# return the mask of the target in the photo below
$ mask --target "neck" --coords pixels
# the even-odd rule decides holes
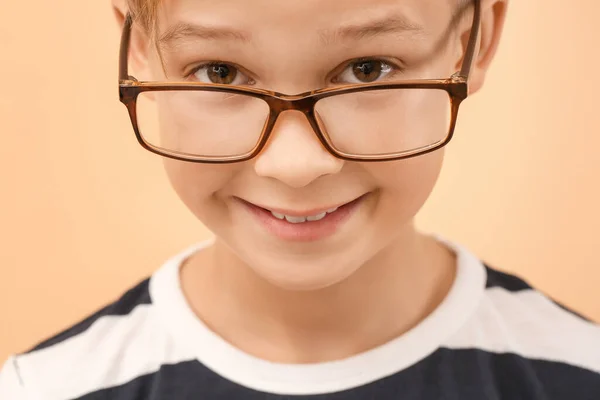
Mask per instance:
[[[454,255],[434,239],[418,234],[411,227],[410,231],[393,241],[346,280],[330,287],[315,291],[289,291],[273,286],[255,274],[217,240],[214,246],[193,256],[182,269],[182,284],[187,299],[198,316],[216,333],[235,346],[248,353],[270,361],[295,363],[318,362],[345,358],[385,343],[414,327],[432,311],[446,295],[454,278]]]

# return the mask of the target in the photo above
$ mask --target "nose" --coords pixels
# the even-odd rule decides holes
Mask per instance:
[[[340,171],[343,165],[344,161],[333,156],[323,147],[305,116],[299,111],[291,110],[280,113],[268,143],[257,157],[254,165],[255,171],[259,176],[274,178],[293,188],[300,188],[308,185],[319,177],[336,173]]]

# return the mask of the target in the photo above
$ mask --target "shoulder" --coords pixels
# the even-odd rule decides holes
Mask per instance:
[[[10,394],[7,398],[22,399],[27,392],[32,398],[57,399],[77,398],[95,390],[119,383],[110,381],[117,377],[110,372],[119,363],[120,375],[127,374],[127,364],[133,359],[142,360],[149,347],[162,342],[164,338],[154,315],[149,290],[149,279],[146,279],[127,291],[115,301],[98,310],[81,321],[43,341],[24,353],[12,356],[5,364],[0,376],[0,393],[4,395],[4,391]]]
[[[149,279],[145,279],[133,287],[129,289],[117,299],[98,310],[72,326],[50,337],[39,343],[24,354],[30,354],[38,352],[45,349],[67,343],[72,339],[78,340],[85,338],[91,327],[103,324],[114,328],[126,322],[130,323],[140,320],[140,315],[145,315],[152,303],[149,292]],[[126,317],[120,319],[115,317]]]
[[[484,264],[487,276],[484,294],[476,311],[465,326],[449,340],[448,347],[457,350],[467,350],[477,353],[480,360],[484,359],[497,370],[509,375],[517,374],[522,377],[527,377],[542,387],[550,388],[555,392],[574,390],[579,386],[579,390],[594,390],[596,394],[600,393],[600,325],[563,306],[519,277],[503,272]]]
[[[488,306],[493,307],[507,318],[510,317],[514,318],[526,316],[530,317],[528,326],[551,326],[555,328],[554,332],[561,332],[567,327],[573,328],[575,333],[583,334],[590,333],[592,339],[600,340],[600,325],[590,319],[563,305],[531,285],[523,279],[515,275],[500,271],[484,263],[486,274],[485,300]]]

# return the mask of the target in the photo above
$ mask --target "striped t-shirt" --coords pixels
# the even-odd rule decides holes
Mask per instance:
[[[186,258],[206,244],[197,245],[170,259],[150,277],[125,293],[121,298],[65,331],[41,343],[28,352],[10,357],[0,373],[0,400],[215,400],[329,399],[333,400],[440,399],[473,400],[489,399],[528,400],[547,399],[600,400],[600,327],[566,310],[518,278],[490,268],[459,244],[446,242],[457,254],[457,275],[449,293],[437,309],[413,329],[384,345],[343,360],[317,364],[278,364],[256,358],[238,350],[206,327],[187,304],[179,282],[179,267]]]

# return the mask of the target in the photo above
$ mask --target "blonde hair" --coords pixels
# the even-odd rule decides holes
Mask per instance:
[[[138,23],[149,33],[154,31],[156,26],[156,17],[158,10],[159,5],[161,0],[127,0],[128,4],[129,10],[134,20]]]

